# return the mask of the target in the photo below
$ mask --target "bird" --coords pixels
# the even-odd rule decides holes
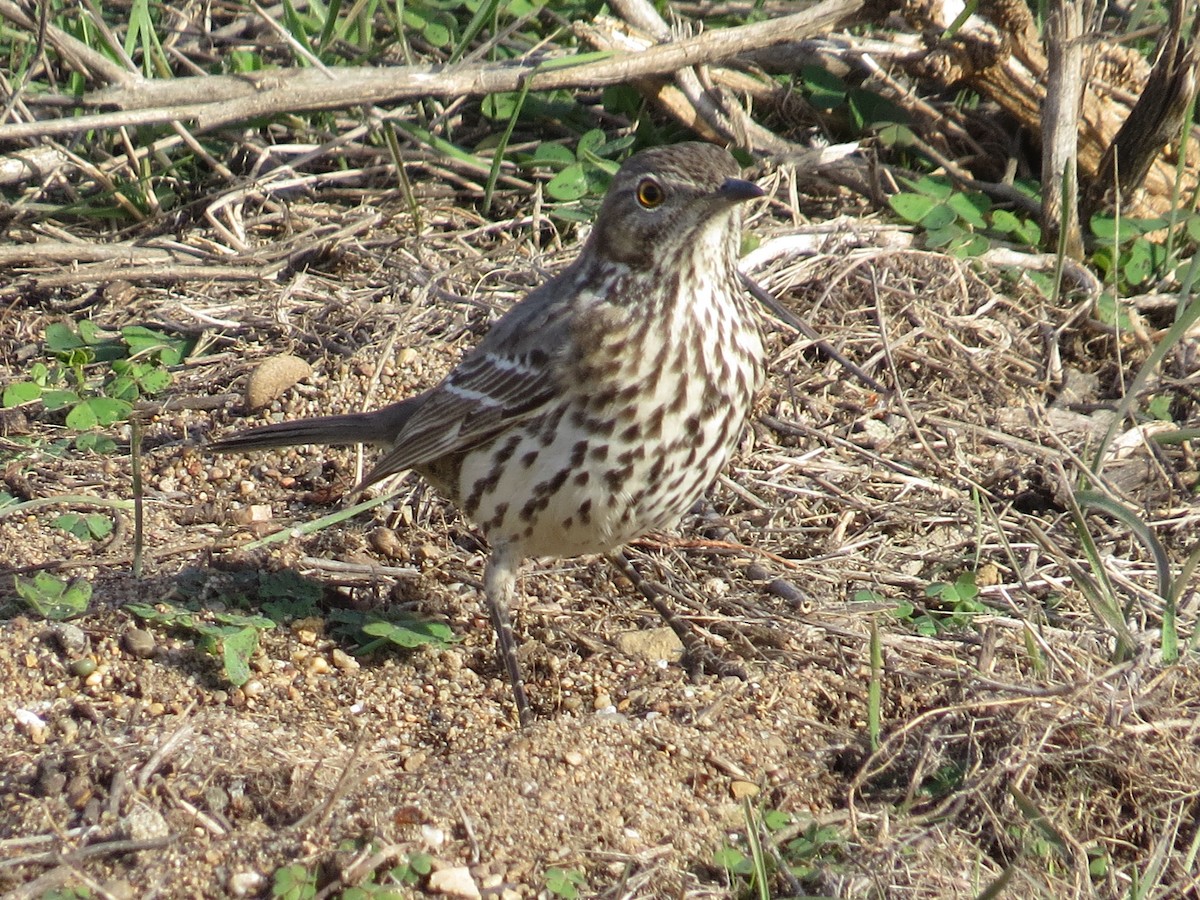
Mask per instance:
[[[502,669],[507,674],[521,727],[534,720],[518,662],[509,611],[520,563],[527,558],[610,554],[643,534],[674,526],[722,471],[739,440],[764,376],[763,328],[736,270],[744,204],[763,195],[726,149],[700,141],[648,148],[629,156],[613,177],[590,232],[575,260],[512,306],[437,386],[375,411],[285,421],[242,431],[208,445],[215,453],[311,444],[380,446],[384,453],[356,490],[396,473],[414,469],[481,529],[491,550],[484,573],[484,592]]]

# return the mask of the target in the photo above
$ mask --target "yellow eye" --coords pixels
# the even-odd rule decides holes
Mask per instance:
[[[662,204],[665,198],[664,190],[658,182],[651,178],[645,178],[638,184],[636,196],[640,205],[647,209],[653,209]]]

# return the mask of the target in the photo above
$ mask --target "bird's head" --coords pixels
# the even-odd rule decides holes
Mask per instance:
[[[740,167],[727,151],[709,143],[691,142],[645,150],[629,158],[614,177],[588,241],[591,251],[603,260],[621,263],[638,272],[652,268],[657,261],[676,256],[686,249],[710,249],[721,258],[734,258],[740,234],[740,203],[763,195],[763,190],[751,182],[739,178]]]

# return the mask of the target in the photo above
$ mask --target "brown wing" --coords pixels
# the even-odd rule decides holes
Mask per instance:
[[[561,392],[559,377],[561,351],[566,343],[575,306],[568,301],[576,290],[579,261],[523,299],[495,324],[483,341],[437,386],[431,389],[396,437],[395,443],[363,481],[365,485],[402,470],[426,465],[446,455],[466,450],[537,414]]]

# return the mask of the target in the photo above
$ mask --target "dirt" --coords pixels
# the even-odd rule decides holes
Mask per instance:
[[[677,661],[645,657],[623,637],[662,628],[652,611],[603,559],[529,563],[514,618],[537,722],[519,730],[481,602],[482,538],[450,506],[410,477],[392,502],[319,532],[246,552],[248,541],[337,510],[356,473],[353,451],[308,449],[214,458],[203,442],[252,421],[378,406],[435,382],[521,292],[568,259],[578,235],[512,226],[471,234],[453,209],[431,208],[419,239],[388,206],[379,229],[265,282],[87,285],[8,297],[0,327],[0,378],[20,380],[49,322],[88,317],[108,330],[137,322],[199,338],[144,427],[145,553],[142,577],[133,577],[133,519],[121,508],[113,538],[86,542],[51,525],[83,495],[124,501],[133,496],[129,458],[55,451],[63,417],[32,404],[0,443],[5,488],[19,501],[76,497],[1,517],[3,636],[0,654],[0,887],[21,898],[67,888],[113,897],[272,896],[295,870],[325,897],[386,882],[394,867],[431,862],[400,895],[566,896],[556,869],[581,878],[581,897],[741,897],[750,881],[729,859],[752,855],[746,832],[765,818],[772,893],[864,897],[966,897],[1002,883],[1035,896],[1125,896],[1133,871],[1151,876],[1158,896],[1195,895],[1198,677],[1190,645],[1198,595],[1194,577],[1178,595],[1183,662],[1162,663],[1162,607],[1147,546],[1112,517],[1087,517],[1138,644],[1124,660],[1078,584],[1091,572],[1067,507],[1113,385],[1136,370],[1149,347],[1040,301],[1026,282],[930,253],[873,249],[842,233],[812,257],[789,257],[758,276],[831,345],[895,394],[864,384],[784,325],[771,326],[771,376],[734,463],[676,534],[651,537],[634,548],[637,565],[670,587],[713,649],[747,667],[748,678],[689,677]],[[241,687],[195,637],[133,616],[127,605],[192,602],[206,617],[235,607],[238,579],[257,572],[298,572],[320,586],[319,612],[265,632]],[[1129,444],[1121,496],[1151,527],[1176,573],[1196,542],[1195,459],[1184,445]],[[330,611],[400,608],[450,624],[457,643],[363,656],[331,626]],[[13,592],[13,577],[41,570],[93,584],[88,612],[63,626],[30,616]],[[242,382],[261,360],[288,353],[312,363],[315,373],[257,413],[241,408]],[[1094,393],[1069,409],[1054,405],[1061,366],[1098,376]],[[950,584],[973,573],[982,605],[959,614],[929,586]],[[290,229],[337,217],[338,210],[295,204]],[[1176,422],[1197,424],[1196,396],[1179,390]],[[762,210],[750,229],[769,237],[785,227]],[[879,689],[879,746],[872,747],[871,683]],[[1162,390],[1190,376],[1166,367]]]

